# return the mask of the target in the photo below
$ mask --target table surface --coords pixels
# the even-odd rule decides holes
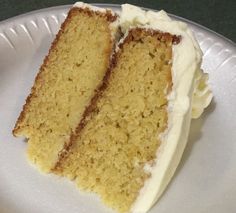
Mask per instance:
[[[110,1],[102,0],[89,0],[85,2],[92,3],[109,3],[118,4],[127,3],[134,4],[140,6],[159,10],[163,9],[170,13],[186,18],[204,26],[222,35],[235,42],[236,42],[236,0],[224,0],[226,1],[218,0],[155,0],[132,0],[128,1],[118,0],[108,0]],[[16,0],[0,0],[0,20],[2,20],[24,13],[34,10],[60,5],[67,4],[72,4],[77,0],[26,0],[22,1]]]

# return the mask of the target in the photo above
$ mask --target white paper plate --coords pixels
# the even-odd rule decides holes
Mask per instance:
[[[25,156],[26,144],[21,139],[17,139],[12,136],[11,131],[28,94],[35,76],[42,61],[48,50],[53,39],[66,15],[69,6],[61,6],[33,12],[0,22],[0,213],[7,213],[82,213],[96,213],[113,212],[101,204],[95,195],[81,193],[71,182],[52,175],[42,175],[27,163]],[[165,213],[208,213],[212,212],[217,213],[225,212],[230,213],[236,212],[236,91],[236,47],[234,43],[215,33],[192,22],[185,20],[193,30],[204,53],[203,68],[210,74],[210,82],[214,95],[214,101],[201,118],[192,122],[190,138],[181,163],[171,183],[158,203],[150,212]],[[110,5],[100,5],[118,10],[120,6]]]

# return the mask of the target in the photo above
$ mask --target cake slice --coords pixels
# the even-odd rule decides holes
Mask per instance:
[[[90,107],[85,112],[76,132],[72,135],[68,144],[56,165],[53,171],[57,174],[73,179],[81,189],[97,193],[106,204],[119,212],[129,212],[142,213],[147,212],[160,196],[171,178],[179,162],[186,144],[192,115],[192,108],[193,98],[199,94],[196,90],[200,88],[194,77],[198,74],[198,82],[202,75],[200,70],[202,53],[190,30],[184,23],[172,21],[164,11],[157,13],[144,11],[131,5],[123,5],[121,15],[121,26],[124,36],[117,46],[110,68],[107,72],[101,86],[93,98]],[[208,103],[200,104],[200,99],[195,107],[204,109],[209,103],[212,96],[210,92],[206,94]],[[194,108],[194,117],[199,116],[201,111]]]
[[[144,11],[137,7],[126,4],[122,6],[121,17],[119,24],[117,15],[111,11],[90,6],[83,3],[76,3],[70,11],[57,36],[35,80],[34,85],[13,131],[13,135],[28,137],[28,157],[41,171],[50,172],[73,179],[81,189],[97,193],[106,204],[119,212],[128,212],[143,213],[148,211],[161,195],[174,173],[180,160],[186,144],[191,120],[200,116],[204,109],[211,101],[212,95],[206,82],[208,76],[202,73],[201,66],[202,53],[195,39],[186,24],[171,20],[164,11],[156,12]],[[123,35],[120,41],[116,43],[118,28],[122,29]]]
[[[27,99],[13,131],[14,136],[22,136],[28,138],[28,148],[27,153],[29,160],[37,166],[41,171],[48,172],[54,167],[63,148],[70,141],[70,136],[75,130],[85,109],[89,104],[106,71],[108,69],[117,31],[117,15],[111,11],[94,7],[82,3],[78,3],[69,11],[68,15],[54,41],[42,65],[36,78],[30,94]]]

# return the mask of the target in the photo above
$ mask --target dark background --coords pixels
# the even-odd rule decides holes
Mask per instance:
[[[170,13],[189,19],[215,31],[236,42],[236,0],[142,0],[129,0],[125,1],[119,0],[84,0],[85,2],[92,3],[111,3],[115,4],[128,3],[136,5],[159,10],[159,9],[163,9]],[[18,0],[0,0],[0,20],[2,20],[24,13],[34,10],[48,7],[66,4],[72,4],[77,0],[28,0],[24,1]]]

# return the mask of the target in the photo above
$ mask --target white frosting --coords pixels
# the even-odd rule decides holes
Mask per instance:
[[[76,2],[73,6],[73,7],[77,7],[85,9],[86,8],[88,8],[93,11],[98,11],[103,13],[107,13],[105,12],[108,10],[114,15],[115,14],[112,10],[108,9],[101,8],[99,7],[93,6],[89,4],[87,4],[83,2]]]
[[[157,157],[154,165],[145,165],[145,170],[151,171],[151,177],[146,181],[144,186],[141,190],[139,195],[132,207],[131,211],[137,213],[143,213],[148,211],[161,195],[173,175],[180,160],[187,141],[191,118],[192,104],[193,106],[193,117],[198,117],[202,113],[204,108],[209,104],[212,98],[212,95],[206,83],[205,84],[206,74],[203,75],[200,69],[201,63],[202,53],[192,33],[185,23],[172,20],[168,16],[164,11],[157,12],[140,10],[142,9],[131,5],[126,4],[122,5],[121,20],[121,27],[124,34],[131,27],[142,27],[156,29],[164,32],[168,32],[172,34],[181,36],[181,42],[173,47],[172,78],[173,84],[172,91],[168,98],[169,99],[168,110],[168,127],[161,137],[162,143],[156,154]]]
[[[203,112],[205,108],[209,105],[213,97],[213,96],[208,84],[207,85],[208,79],[208,74],[202,72],[202,70],[197,70],[195,77],[195,86],[193,95],[192,108],[192,118],[199,118]]]

